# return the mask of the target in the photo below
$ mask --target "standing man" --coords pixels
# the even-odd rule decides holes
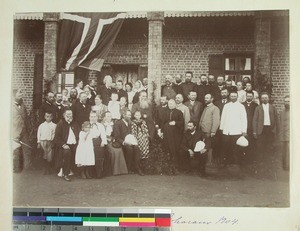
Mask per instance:
[[[163,95],[167,96],[168,99],[175,99],[176,95],[182,93],[182,86],[176,86],[173,82],[173,77],[170,75],[166,75],[165,80],[165,84],[161,89],[161,95]]]
[[[188,129],[187,128],[187,125],[190,120],[190,113],[189,108],[185,105],[183,103],[183,98],[182,94],[177,94],[175,100],[176,104],[176,108],[182,112],[183,113],[184,123],[184,130]]]
[[[111,99],[111,94],[116,91],[116,90],[112,88],[112,77],[110,75],[106,75],[103,80],[104,86],[101,87],[99,92],[101,96],[102,102],[104,105],[108,106],[108,103]]]
[[[199,126],[201,130],[205,135],[205,137],[211,141],[211,143],[215,143],[213,141],[219,127],[220,123],[220,111],[218,107],[213,104],[213,102],[214,98],[213,98],[212,94],[206,94],[205,97],[205,103],[206,107],[205,107],[200,120]],[[212,165],[213,161],[212,148],[208,148],[208,165]]]
[[[182,91],[184,98],[184,102],[187,102],[189,98],[189,93],[193,90],[196,85],[196,84],[192,82],[193,74],[193,72],[189,71],[188,70],[185,74],[185,81],[182,85]]]
[[[61,155],[62,167],[64,180],[69,181],[70,181],[69,175],[72,175],[72,172],[74,172],[75,164],[75,156],[77,144],[78,144],[79,134],[80,129],[77,123],[73,121],[73,113],[71,109],[66,109],[64,113],[63,114],[63,120],[59,121],[56,127],[55,133],[54,140],[55,145],[57,146],[59,151],[59,155]]]
[[[246,95],[246,102],[243,103],[244,106],[246,110],[247,116],[247,132],[249,144],[246,150],[246,153],[249,158],[246,159],[252,158],[255,152],[255,140],[253,136],[253,128],[252,123],[254,115],[254,112],[256,108],[258,105],[253,101],[254,97],[254,96],[253,92],[247,92]]]
[[[126,91],[124,90],[123,89],[123,82],[122,80],[118,80],[116,83],[116,91],[118,95],[118,99],[120,102],[121,97],[125,97],[126,98],[126,102],[128,102],[128,95]]]
[[[221,99],[215,102],[215,104],[220,110],[220,114],[221,116],[225,103],[226,105],[229,101],[230,103],[228,96],[229,98],[229,93],[227,88],[225,88],[221,90]]]
[[[218,76],[217,79],[217,85],[216,83],[218,91],[215,92],[214,99],[215,100],[214,103],[221,99],[221,89],[222,91],[225,87],[225,83],[224,78],[223,76]]]
[[[157,129],[162,129],[163,125],[164,118],[165,118],[168,111],[168,101],[167,96],[163,95],[162,95],[160,99],[160,105],[157,106],[155,110],[155,125]]]
[[[75,102],[75,103],[71,108],[73,112],[74,117],[74,121],[77,122],[80,127],[81,127],[82,123],[86,121],[89,121],[89,115],[91,110],[91,106],[87,104],[86,105],[87,100],[87,96],[85,92],[81,92],[79,96],[79,100]]]
[[[125,111],[124,111],[122,115],[122,119],[119,120],[115,123],[113,131],[114,137],[116,141],[117,142],[121,145],[124,152],[126,162],[128,170],[128,171],[133,172],[137,172],[140,176],[144,175],[140,168],[140,150],[138,146],[139,145],[134,145],[128,144],[124,142],[125,137],[129,134],[132,134],[131,127],[131,113],[129,109]]]
[[[91,94],[91,99],[90,97],[91,102],[92,102],[94,103],[96,95],[97,95],[97,91],[96,90],[97,84],[95,80],[94,79],[89,81],[89,86],[88,84]]]
[[[290,131],[290,124],[289,126],[290,120],[290,100],[289,96],[285,96],[284,100],[284,104],[285,108],[283,110],[280,114],[279,127],[279,139],[281,143],[282,151],[282,165],[284,170],[288,171],[290,166],[290,160],[289,156],[290,151],[289,149],[290,139],[289,135]]]
[[[62,104],[63,99],[63,95],[60,93],[56,93],[55,96],[55,100],[56,100],[54,105],[55,105],[57,109],[57,114],[58,112],[57,117],[58,115],[57,121],[59,121],[63,118],[64,106]]]
[[[146,91],[141,91],[139,94],[139,102],[135,103],[132,107],[132,109],[131,111],[133,116],[136,111],[140,111],[143,119],[145,120],[148,127],[149,133],[151,140],[154,138],[155,132],[155,127],[153,107],[150,101],[148,100]]]
[[[20,88],[17,90],[13,90],[13,94],[12,115],[12,139],[14,139],[17,144],[20,141],[27,145],[17,145],[19,146],[13,150],[13,171],[17,173],[18,172],[22,171],[22,169],[27,169],[31,166],[32,162],[32,156],[31,149],[27,146],[29,142],[29,129],[30,127],[29,120],[26,108],[23,102],[22,95],[22,91]],[[21,161],[23,158],[23,164]]]
[[[194,86],[194,90],[197,94],[197,101],[201,102],[204,106],[204,98],[206,94],[210,93],[210,88],[208,84],[208,80],[207,76],[202,74],[200,78],[200,85],[198,85]]]
[[[259,105],[260,104],[259,95],[257,91],[253,90],[253,88],[251,82],[247,82],[245,86],[246,86],[245,89],[246,92],[253,92],[254,96],[254,97],[253,101]]]
[[[44,114],[45,116],[45,112],[52,112],[53,117],[52,121],[57,124],[58,120],[59,111],[55,104],[55,97],[54,93],[50,91],[50,92],[47,93],[45,97],[45,101],[42,104],[39,109],[39,122],[40,124],[44,122],[45,121]]]
[[[191,90],[188,97],[189,99],[189,101],[185,102],[184,105],[185,105],[189,108],[191,121],[193,121],[197,124],[195,125],[198,126],[202,112],[203,112],[203,104],[197,101],[196,102],[197,94],[195,91]]]
[[[175,77],[175,83],[174,84],[178,86],[181,86],[183,84],[181,75],[180,74],[176,74]]]
[[[179,155],[180,146],[184,129],[184,123],[183,114],[180,110],[176,109],[176,104],[174,99],[170,99],[168,102],[168,110],[165,119],[164,119],[162,131],[163,135],[163,140],[166,151],[166,152],[170,153],[171,158],[172,170],[172,174],[177,175],[180,164]]]
[[[208,83],[210,90],[209,88],[209,93],[211,93],[213,97],[218,99],[219,94],[220,96],[220,91],[217,83],[215,79],[215,76],[210,74],[209,76],[208,74]]]
[[[225,153],[226,163],[230,165],[235,165],[233,166],[238,167],[240,163],[240,159],[241,153],[239,148],[236,143],[239,137],[247,135],[247,116],[245,108],[242,104],[237,101],[238,94],[235,92],[230,92],[230,98],[231,102],[225,104],[221,117],[220,128],[223,134],[223,149]]]
[[[72,105],[75,103],[78,97],[78,94],[76,89],[74,88],[73,87],[70,91],[70,97],[68,99],[69,103]]]
[[[273,147],[273,143],[275,134],[277,127],[277,113],[276,109],[273,105],[269,104],[269,97],[268,93],[263,92],[261,95],[261,100],[262,104],[256,107],[254,114],[253,121],[253,135],[256,140],[257,138],[257,149],[259,157],[259,159],[261,159],[268,156]]]

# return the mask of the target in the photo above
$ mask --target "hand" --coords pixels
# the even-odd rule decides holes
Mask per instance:
[[[208,150],[204,148],[204,149],[201,150],[200,153],[203,154]]]
[[[66,144],[65,144],[61,147],[63,147],[63,149],[67,150],[71,148]]]
[[[177,123],[175,121],[171,121],[170,123],[169,121],[169,125],[173,126]]]
[[[247,137],[247,133],[242,133],[242,136]]]
[[[215,133],[211,133],[211,137],[214,137],[215,135]]]
[[[105,145],[101,143],[100,147],[105,147]]]
[[[40,149],[41,148],[41,144],[39,142],[37,145],[37,149]]]
[[[257,138],[257,134],[255,133],[253,133],[253,136],[256,140]]]
[[[144,113],[143,118],[146,119],[147,117],[146,113],[145,115]]]
[[[194,157],[194,153],[190,148],[188,151],[190,155],[190,157]]]

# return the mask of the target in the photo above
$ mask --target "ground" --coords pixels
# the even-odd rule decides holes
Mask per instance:
[[[202,207],[206,206],[227,207],[289,207],[289,172],[281,169],[278,156],[274,154],[274,158],[269,159],[267,163],[249,165],[242,169],[243,174],[238,176],[234,176],[225,169],[216,174],[211,174],[205,178],[194,175],[189,175],[181,174],[176,176],[160,175],[148,175],[144,176],[132,175],[113,176],[100,179],[88,179],[84,180],[77,177],[73,177],[71,182],[67,182],[60,178],[54,174],[45,176],[40,169],[27,170],[20,173],[15,173],[13,182],[14,190],[13,202],[14,206],[43,206],[102,207],[138,207],[143,206],[148,207],[155,206],[164,207],[187,206],[193,206]]]

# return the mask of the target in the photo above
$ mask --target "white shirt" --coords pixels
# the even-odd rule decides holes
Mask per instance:
[[[102,141],[102,145],[107,145],[107,141],[106,132],[103,124],[102,124],[98,122],[97,122],[93,124],[92,123],[90,132],[92,136],[92,138],[96,138],[100,137]]]
[[[108,111],[111,112],[112,119],[119,119],[121,118],[120,109],[120,102],[118,101],[109,101],[108,106]]]
[[[76,144],[76,138],[74,133],[72,129],[71,130],[71,126],[69,129],[69,133],[67,141],[67,144]]]
[[[246,91],[244,90],[239,90],[241,91],[237,91],[238,95],[238,100],[241,104],[242,103],[246,101]]]
[[[264,126],[270,126],[271,124],[270,120],[269,107],[269,103],[265,104],[262,104],[263,109],[264,113]]]
[[[54,138],[56,126],[56,124],[51,121],[52,122],[48,122],[46,121],[39,125],[37,133],[37,143],[40,143],[40,141],[52,141]]]
[[[237,102],[234,103],[230,102],[226,104],[225,103],[221,117],[220,128],[220,130],[223,130],[223,134],[228,135],[240,135],[247,132],[247,116],[245,108],[241,103]]]

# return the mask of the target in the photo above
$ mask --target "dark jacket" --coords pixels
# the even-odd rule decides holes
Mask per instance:
[[[182,134],[182,133],[184,130],[184,121],[183,114],[180,110],[176,109],[171,110],[168,108],[167,112],[164,117],[163,122],[162,132],[164,132],[165,128],[169,126],[169,122],[174,121],[175,121],[175,126],[176,130]],[[175,133],[174,135],[176,135]]]
[[[109,101],[111,100],[111,95],[114,91],[115,92],[117,91],[113,88],[108,89],[105,85],[102,85],[100,88],[99,94],[100,94],[102,101],[102,103],[106,105],[107,106]]]
[[[253,133],[259,135],[262,133],[264,125],[264,114],[263,107],[262,105],[258,105],[255,110],[253,120]],[[275,133],[277,128],[278,118],[276,109],[273,105],[269,104],[269,111],[271,127],[272,132]]]
[[[220,110],[220,115],[221,115],[225,104],[229,103],[231,101],[228,99],[226,99],[226,103],[221,102],[224,100],[222,99],[219,100],[214,103]]]
[[[70,126],[73,131],[76,138],[76,142],[78,143],[79,138],[79,134],[80,130],[78,125],[77,123],[73,121],[69,124],[64,120],[66,119],[63,119],[59,121],[56,127],[54,139],[54,143],[55,143],[57,147],[61,148],[64,144],[66,144],[68,139],[69,133]]]
[[[161,95],[167,96],[169,100],[170,99],[175,99],[175,96],[178,94],[183,94],[182,87],[181,85],[176,85],[172,83],[170,86],[164,85],[162,86],[161,91]]]
[[[189,92],[193,90],[196,85],[195,83],[191,82],[185,82],[181,84],[183,96],[184,98],[184,102],[188,101],[188,98]]]
[[[91,106],[87,104],[85,104],[85,106],[78,100],[73,104],[71,108],[73,112],[73,118],[75,122],[77,122],[80,127],[81,127],[82,123],[86,121],[89,121],[89,115],[91,110]]]
[[[196,122],[197,126],[199,122],[203,111],[203,104],[197,101],[194,102],[194,105],[192,105],[190,101],[188,101],[183,104],[186,105],[189,109],[190,113],[190,117],[192,121]]]
[[[127,92],[122,89],[120,90],[116,90],[116,91],[118,95],[118,101],[119,99],[119,102],[121,97],[125,97],[126,99],[127,104],[128,102],[128,96]]]
[[[205,144],[205,149],[209,149],[211,145],[210,139],[207,139],[204,134],[204,133],[197,129],[194,134],[191,134],[190,131],[185,131],[183,137],[181,145],[181,149],[185,152],[186,152],[190,149],[194,151],[195,146],[198,141],[203,141]]]
[[[113,128],[113,136],[115,139],[115,141],[122,145],[126,136],[126,135],[131,134],[131,123],[128,124],[128,127],[123,120],[124,119],[119,119],[121,120],[116,121]]]
[[[204,98],[206,94],[210,93],[210,86],[208,85],[204,85],[200,84],[202,85],[195,85],[193,90],[197,93],[197,101],[202,102],[200,103],[204,104]]]
[[[155,108],[155,116],[154,114],[155,125],[158,125],[159,128],[162,128],[163,126],[164,120],[167,116],[168,110],[168,106],[164,107],[163,107],[160,105]]]
[[[251,134],[253,129],[252,127],[252,123],[255,110],[258,105],[257,103],[256,105],[256,103],[252,101],[249,105],[249,107],[247,102],[244,102],[243,104],[246,110],[247,116],[247,128],[248,132],[251,132]]]
[[[52,104],[46,101],[45,102],[44,101],[39,109],[39,122],[40,124],[44,122],[45,121],[44,116],[45,116],[45,112],[52,112],[53,117],[52,121],[53,123],[57,123],[59,119],[59,110],[56,106],[54,102],[54,104]]]

